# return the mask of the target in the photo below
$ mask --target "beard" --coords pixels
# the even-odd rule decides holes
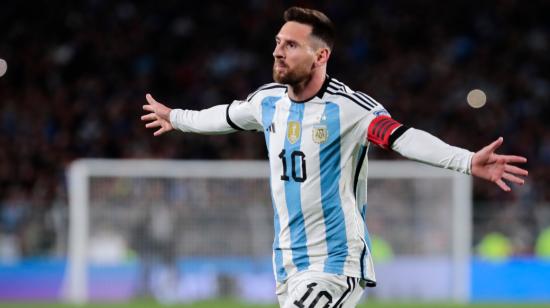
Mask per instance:
[[[293,68],[295,69],[291,69],[286,65],[284,66],[283,71],[277,70],[276,66],[277,62],[274,62],[272,74],[274,81],[281,84],[285,84],[293,86],[293,85],[297,85],[301,83],[310,79],[311,77],[311,70],[309,70],[304,66],[300,66]]]

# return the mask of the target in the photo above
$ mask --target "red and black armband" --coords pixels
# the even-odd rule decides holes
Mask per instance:
[[[395,140],[405,132],[408,128],[388,116],[379,116],[372,120],[368,128],[367,139],[371,142],[385,149],[389,149]]]

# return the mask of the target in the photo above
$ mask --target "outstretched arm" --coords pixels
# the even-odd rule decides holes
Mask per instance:
[[[474,154],[467,150],[449,145],[438,138],[424,131],[412,128],[407,128],[388,116],[379,116],[372,120],[368,129],[368,140],[383,148],[390,148],[408,158],[432,165],[472,175],[493,182],[506,192],[511,190],[504,180],[521,185],[525,183],[523,177],[529,175],[527,171],[511,164],[527,162],[526,158],[518,156],[496,154],[495,151],[502,143],[504,139],[500,138]]]
[[[396,139],[392,146],[393,150],[408,158],[416,160],[437,166],[469,174],[492,182],[499,186],[503,191],[511,191],[510,187],[502,180],[506,180],[516,184],[523,185],[525,180],[522,177],[529,175],[527,171],[511,164],[514,163],[524,163],[527,161],[524,157],[509,155],[499,155],[494,152],[502,143],[504,139],[500,138],[477,152],[473,153],[464,149],[452,146],[445,143],[438,138],[426,132],[409,127],[400,137]]]
[[[219,105],[206,109],[198,111],[177,109],[172,109],[157,101],[149,94],[146,95],[147,104],[143,106],[143,110],[150,112],[140,118],[148,122],[145,126],[148,128],[158,128],[154,133],[155,137],[167,132],[176,129],[186,132],[191,132],[203,134],[224,134],[234,132],[238,130],[229,123],[227,114],[229,105]]]

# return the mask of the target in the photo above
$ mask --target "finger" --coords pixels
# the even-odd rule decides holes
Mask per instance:
[[[146,99],[148,102],[148,103],[152,105],[156,103],[158,104],[158,102],[153,98],[151,94],[147,93],[146,95]]]
[[[502,177],[507,180],[514,183],[521,185],[522,185],[526,182],[524,180],[514,175],[507,173],[503,173]]]
[[[528,176],[528,171],[524,169],[511,165],[505,165],[505,169],[504,167],[505,172],[511,173],[512,174],[524,176]]]
[[[526,163],[527,161],[527,159],[525,157],[512,155],[502,155],[506,161],[506,162],[511,163]]]
[[[501,180],[503,179],[500,179],[495,182],[502,190],[503,190],[507,192],[511,191],[510,187],[504,183],[505,182]]]
[[[147,128],[152,128],[161,126],[161,123],[158,121],[153,121],[155,122],[148,123],[144,126]]]
[[[164,133],[164,131],[165,133],[164,128],[161,127],[161,128],[154,132],[154,136],[158,136]]]
[[[500,137],[499,138],[486,147],[489,152],[495,152],[495,150],[503,143],[503,139],[504,138]]]
[[[154,107],[151,105],[143,105],[143,110],[149,111],[150,112],[154,112]]]
[[[141,116],[141,120],[146,121],[153,121],[158,119],[158,118],[155,113],[151,113],[146,115]]]

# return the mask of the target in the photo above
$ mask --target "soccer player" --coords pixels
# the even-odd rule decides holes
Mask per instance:
[[[368,95],[351,89],[343,83],[327,75],[326,69],[333,47],[336,32],[330,19],[319,11],[296,7],[284,11],[284,24],[275,38],[273,77],[275,82],[261,86],[245,99],[199,111],[171,109],[156,101],[150,94],[146,95],[147,104],[142,108],[149,112],[142,117],[148,128],[158,128],[153,134],[157,136],[174,129],[203,134],[220,134],[248,130],[263,131],[268,152],[271,176],[270,181],[274,211],[273,265],[277,283],[277,295],[281,307],[355,307],[365,286],[375,286],[376,282],[365,224],[366,185],[367,165],[366,155],[369,144],[393,150],[410,159],[472,175],[491,181],[507,192],[511,189],[503,180],[522,185],[528,172],[511,164],[527,162],[524,157],[495,154],[503,139],[499,138],[476,153],[452,146],[423,131],[405,126],[391,117],[384,107]]]

